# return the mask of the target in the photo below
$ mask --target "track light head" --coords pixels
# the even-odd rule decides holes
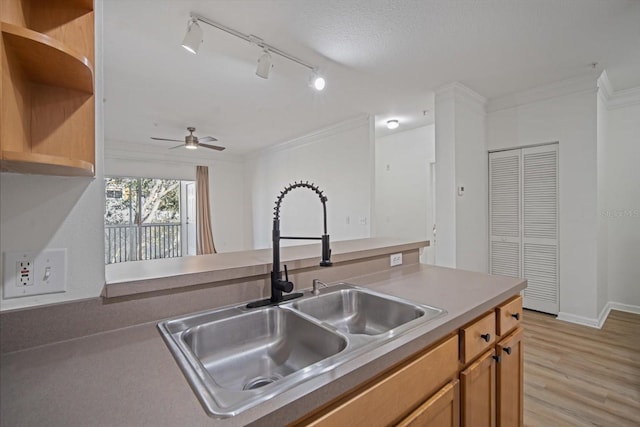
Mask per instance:
[[[266,50],[264,51],[257,61],[256,75],[264,79],[269,79],[269,74],[273,66],[271,54]]]
[[[318,91],[323,91],[326,85],[326,82],[324,78],[319,72],[317,69],[313,69],[312,72],[309,83],[312,88]]]
[[[187,31],[182,44],[182,47],[189,52],[196,55],[199,48],[203,41],[203,32],[198,23],[197,19],[193,18],[190,21]]]

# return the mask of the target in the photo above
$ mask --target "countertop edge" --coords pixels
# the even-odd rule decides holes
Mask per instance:
[[[268,276],[271,268],[271,248],[254,250],[158,260],[142,261],[114,264],[105,266],[106,280],[102,295],[106,299],[208,284],[243,279],[260,279]],[[415,250],[431,245],[428,240],[409,240],[386,238],[369,238],[332,242],[332,259],[335,264],[349,262],[396,252]],[[281,263],[287,263],[290,271],[317,266],[320,255],[319,244],[283,247],[281,251]],[[161,266],[159,262],[170,263],[170,267]],[[302,251],[303,255],[295,255]]]

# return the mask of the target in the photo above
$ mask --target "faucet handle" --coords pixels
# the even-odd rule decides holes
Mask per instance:
[[[287,293],[290,293],[293,289],[294,286],[292,282],[289,281],[288,274],[288,270],[286,264],[284,265],[285,279],[283,280],[278,280],[275,284],[276,288]]]

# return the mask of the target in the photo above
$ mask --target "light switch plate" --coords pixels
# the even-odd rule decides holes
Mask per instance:
[[[31,252],[5,252],[4,257],[3,299],[53,293],[65,292],[66,276],[66,249],[48,249],[39,253]],[[28,270],[24,268],[25,263],[29,263],[28,276],[22,276]]]

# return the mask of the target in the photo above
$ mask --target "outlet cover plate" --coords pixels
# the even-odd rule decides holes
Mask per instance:
[[[402,253],[399,253],[395,254],[391,254],[390,257],[390,266],[392,267],[400,265],[402,265]]]
[[[65,292],[66,276],[66,249],[48,249],[39,253],[31,252],[5,252],[4,256],[3,299],[7,299],[20,297],[54,293]],[[32,280],[28,284],[20,283],[19,263],[27,261],[31,263],[31,268],[30,272]]]

